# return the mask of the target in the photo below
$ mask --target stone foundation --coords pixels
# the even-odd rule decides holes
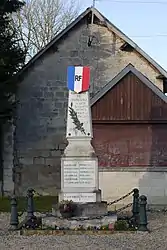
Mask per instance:
[[[84,229],[88,229],[90,227],[95,227],[99,228],[99,227],[108,225],[109,224],[113,224],[113,226],[116,220],[117,222],[117,217],[116,215],[113,215],[109,216],[104,216],[100,218],[87,218],[81,220],[78,218],[68,219],[52,218],[43,218],[42,220],[42,224],[45,226],[52,227],[56,228],[55,227],[67,229],[73,229],[81,227]]]

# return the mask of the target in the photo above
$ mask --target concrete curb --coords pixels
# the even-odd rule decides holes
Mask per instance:
[[[30,236],[35,235],[39,236],[52,235],[58,236],[67,235],[110,235],[114,234],[119,233],[133,234],[137,232],[135,231],[123,231],[105,230],[55,230],[46,229],[42,230],[21,230],[19,231],[19,235],[26,236]]]

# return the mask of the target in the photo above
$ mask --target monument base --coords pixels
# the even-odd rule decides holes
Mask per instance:
[[[59,202],[61,202],[63,200],[72,200],[74,202],[79,203],[100,202],[101,202],[101,190],[99,189],[100,190],[96,190],[92,192],[68,192],[70,193],[66,192],[60,192],[59,195]]]
[[[101,201],[103,202],[96,202],[80,203],[76,203],[77,205],[76,211],[74,216],[79,218],[86,217],[93,218],[91,217],[107,216],[108,214],[107,206],[107,202],[103,201],[105,202]],[[52,206],[52,213],[54,216],[61,217],[61,215],[57,204]]]
[[[44,225],[48,227],[52,227],[61,229],[76,230],[76,228],[81,228],[87,230],[94,228],[97,232],[97,229],[102,227],[102,226],[106,227],[106,225],[110,225],[110,230],[114,229],[114,225],[117,220],[117,215],[115,214],[103,216],[99,216],[95,215],[95,216],[76,217],[65,219],[59,218],[59,216],[57,217],[55,217],[55,208],[52,208],[53,213],[54,217],[48,217],[50,218],[44,217],[43,220],[42,219]]]
[[[92,202],[88,203],[78,204],[76,214],[76,216],[81,217],[86,217],[103,216],[107,215],[107,202]]]

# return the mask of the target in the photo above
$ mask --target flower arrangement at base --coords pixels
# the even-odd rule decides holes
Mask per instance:
[[[59,205],[59,210],[62,216],[62,217],[67,218],[69,218],[75,216],[76,209],[76,205],[73,201],[69,200],[71,201],[67,200],[62,200]]]

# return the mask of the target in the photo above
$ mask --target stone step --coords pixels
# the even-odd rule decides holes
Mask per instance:
[[[110,224],[112,224],[114,228],[114,224],[117,220],[117,215],[112,215],[110,216],[103,216],[99,218],[98,216],[93,218],[94,217],[83,218],[75,217],[77,218],[65,219],[60,218],[48,217],[42,218],[42,223],[44,226],[62,229],[73,229],[80,228],[80,227],[84,229],[95,228],[101,228],[102,226],[106,226]]]

